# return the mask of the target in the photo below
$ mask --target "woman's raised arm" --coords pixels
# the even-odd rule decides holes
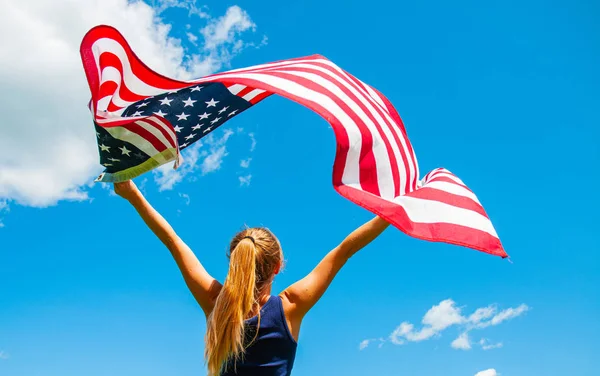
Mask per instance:
[[[177,264],[189,289],[207,316],[212,309],[214,302],[221,288],[221,284],[211,276],[208,273],[188,246],[183,242],[170,225],[150,204],[132,181],[121,182],[123,183],[115,183],[114,187],[116,194],[126,199],[137,211],[147,225],[169,250]]]
[[[297,335],[300,323],[305,314],[310,310],[323,295],[338,272],[351,256],[367,245],[383,232],[389,225],[389,223],[377,216],[354,231],[343,240],[339,245],[327,254],[320,262],[306,277],[288,287],[281,295],[284,302],[285,311],[293,333]]]

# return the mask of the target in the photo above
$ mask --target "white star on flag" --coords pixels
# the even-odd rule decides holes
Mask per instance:
[[[165,115],[166,117],[167,113],[163,113],[162,110],[157,111],[159,112],[154,112],[155,115],[164,117]]]
[[[131,156],[128,154],[132,151],[126,148],[126,146],[122,146],[124,147],[118,148],[122,151],[122,155]]]
[[[103,144],[100,145],[101,151],[111,152],[110,151],[109,149],[111,148],[108,146],[106,146]]]
[[[220,102],[219,101],[215,101],[213,97],[210,101],[204,103],[208,104],[207,105],[207,107],[216,107],[216,104]]]
[[[168,98],[169,97],[166,97],[161,100],[160,99],[161,105],[166,105],[170,106],[170,102],[174,101],[173,100]]]
[[[210,122],[212,123],[210,124],[213,124],[217,122],[222,118],[218,117],[216,118]]]
[[[183,111],[180,115],[176,115],[178,119],[178,121],[185,120],[187,120],[187,117],[191,116],[189,114],[185,114]]]
[[[227,106],[218,111],[219,114],[221,114],[221,113],[226,111],[229,107],[230,106]]]
[[[187,140],[194,138],[196,134],[192,133],[184,138]]]
[[[193,104],[198,100],[192,100],[190,96],[188,99],[183,101],[184,105],[185,103],[184,107],[191,106],[193,107]]]
[[[201,86],[197,86],[193,88],[192,87],[191,92],[197,91],[199,91],[203,88]]]
[[[206,113],[206,112],[200,115],[199,116],[200,120],[207,119],[210,115],[210,113]]]
[[[177,125],[174,127],[174,130],[177,132],[179,132],[184,128]]]

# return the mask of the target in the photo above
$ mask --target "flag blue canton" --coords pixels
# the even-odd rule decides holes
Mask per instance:
[[[122,117],[133,117],[157,115],[162,117],[172,125],[176,133],[179,146],[181,151],[209,134],[230,119],[252,106],[251,103],[240,97],[231,93],[223,83],[207,83],[165,93],[136,102],[125,108]],[[101,164],[105,167],[108,174],[124,170],[139,165],[151,157],[132,144],[115,138],[102,127],[95,123]]]
[[[216,129],[234,116],[251,107],[251,103],[233,94],[221,83],[210,83],[201,85],[197,85],[151,97],[128,106],[123,113],[122,117],[132,117],[158,115],[166,119],[175,129],[180,149],[184,149]]]

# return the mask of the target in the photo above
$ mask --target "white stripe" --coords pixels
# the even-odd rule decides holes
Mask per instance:
[[[141,120],[134,122],[138,125],[145,129],[151,133],[162,143],[163,143],[165,148],[169,148],[172,147],[168,140],[164,137],[163,133],[158,129],[156,128],[160,126],[161,125],[154,125],[153,123]]]
[[[402,140],[409,169],[410,175],[410,180],[411,184],[419,180],[419,168],[414,148],[412,148],[412,152],[404,143],[404,140],[408,145],[410,142],[407,137],[405,137],[401,129],[401,125],[392,120],[393,125],[397,135]],[[367,89],[370,94],[379,104],[384,112],[391,118],[391,114],[386,105],[382,97],[370,86],[359,80]]]
[[[399,194],[402,195],[406,193],[406,183],[407,179],[416,179],[412,166],[412,162],[410,158],[410,153],[407,144],[408,141],[398,129],[396,124],[387,111],[383,110],[381,111],[388,123],[392,125],[391,129],[385,122],[375,108],[377,105],[373,98],[366,92],[357,85],[349,83],[329,70],[313,65],[298,64],[298,66],[304,67],[308,67],[322,72],[333,78],[343,85],[355,95],[365,106],[381,127],[392,147],[392,150],[396,158],[397,164],[399,171],[399,182],[392,182],[399,185]],[[399,147],[403,148],[407,161],[407,165],[404,164]],[[400,141],[400,146],[395,140],[394,133]],[[405,174],[408,169],[409,175]]]
[[[429,183],[425,184],[425,187],[433,188],[457,195],[462,196],[468,198],[481,205],[477,197],[471,191],[460,185],[455,184],[442,181],[434,181]]]
[[[163,122],[162,121],[162,120],[157,117],[153,116],[152,116],[147,119],[147,120],[151,120],[155,122],[156,124],[164,129],[170,137],[171,142],[172,140],[172,145],[177,146],[178,144],[177,138],[174,129]]]
[[[353,100],[331,81],[313,73],[301,72],[286,69],[281,71],[286,73],[305,78],[329,90],[342,101],[349,106],[352,111],[363,121],[371,134],[373,140],[373,144],[372,148],[376,163],[377,177],[381,197],[387,199],[393,199],[395,191],[394,188],[394,181],[391,168],[391,163],[389,154],[384,142],[375,125],[363,110],[359,107],[357,103]],[[323,69],[319,69],[352,92],[367,108],[372,107],[365,101],[361,97],[352,87],[338,77]],[[381,127],[388,138],[393,137],[385,125]],[[397,154],[397,158],[400,158],[399,150],[396,146],[392,151]],[[310,68],[318,69],[319,67],[310,66]],[[380,117],[377,121],[384,122]],[[391,139],[391,144],[396,144]]]
[[[319,105],[328,110],[341,124],[347,131],[351,147],[346,157],[346,164],[342,179],[343,185],[350,185],[360,189],[359,170],[359,161],[361,145],[360,133],[353,120],[329,97],[312,90],[295,82],[282,78],[263,74],[245,73],[235,75],[239,78],[244,79],[253,79],[281,89],[289,93]]]
[[[102,52],[109,52],[115,55],[121,62],[123,69],[123,76],[122,78],[127,88],[133,93],[144,96],[151,96],[163,93],[168,88],[160,88],[149,85],[137,77],[133,72],[125,50],[117,41],[107,38],[100,38],[92,44],[92,49],[97,66],[100,66],[99,59]]]
[[[250,101],[260,94],[264,93],[266,90],[259,89],[255,89],[250,92],[242,97],[244,99],[247,101]]]
[[[490,220],[476,212],[437,201],[421,199],[408,196],[401,196],[393,200],[404,208],[410,220],[417,223],[446,223],[464,226],[486,232],[494,237],[499,238]]]
[[[433,179],[441,177],[445,177],[450,179],[458,183],[459,184],[467,186],[465,185],[463,181],[453,174],[448,172],[437,172],[430,176],[431,177],[427,180],[433,180]]]
[[[122,127],[118,126],[116,127],[110,127],[104,128],[107,132],[111,134],[114,138],[131,143],[133,145],[145,153],[150,156],[154,156],[160,153],[159,151],[155,149],[153,145],[144,138]]]
[[[247,86],[239,84],[235,84],[233,85],[228,87],[228,89],[232,94],[236,95],[241,91],[247,87]]]

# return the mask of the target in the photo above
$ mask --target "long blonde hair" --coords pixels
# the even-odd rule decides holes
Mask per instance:
[[[258,300],[265,288],[271,283],[277,269],[281,264],[283,256],[280,245],[276,237],[267,228],[249,228],[238,233],[231,241],[228,256],[230,260],[228,273],[221,291],[216,300],[215,305],[207,320],[207,331],[205,341],[205,358],[210,376],[218,376],[232,359],[234,363],[242,358],[245,350],[245,333],[244,322],[250,314],[258,310],[259,306]]]

